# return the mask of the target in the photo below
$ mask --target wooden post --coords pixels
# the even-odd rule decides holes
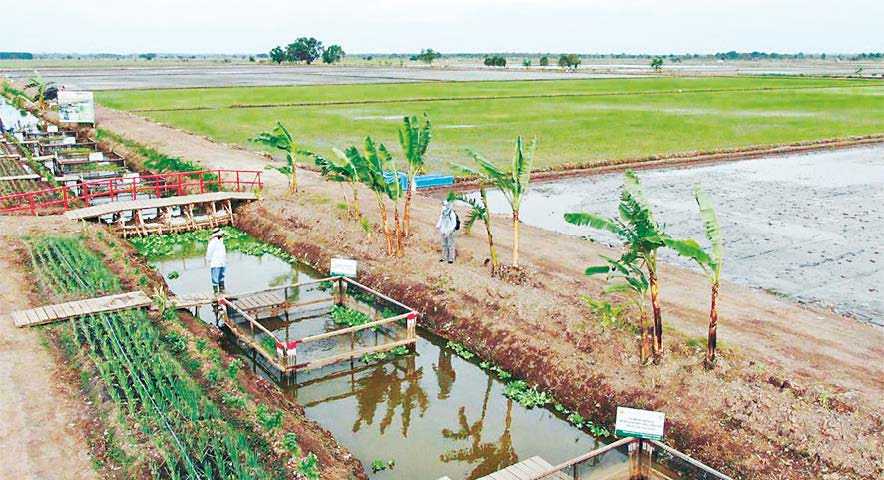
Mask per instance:
[[[180,195],[179,196],[183,195],[183,176],[180,172],[177,176],[177,195]]]
[[[62,187],[63,196],[63,200],[65,209],[68,209],[69,207],[68,190],[66,186]]]
[[[236,172],[236,188],[237,192],[240,192],[241,191],[240,182],[240,173],[238,169]],[[220,181],[220,174],[219,176],[219,183]],[[219,185],[219,189],[220,191],[220,187]]]
[[[629,465],[629,480],[643,480],[642,456],[642,446],[643,442],[642,439],[637,439],[628,445]]]

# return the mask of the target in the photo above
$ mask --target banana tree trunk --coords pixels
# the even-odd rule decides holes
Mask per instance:
[[[661,310],[659,302],[659,286],[655,266],[648,269],[653,318],[654,322],[653,327],[653,331],[655,339],[653,347],[654,355],[658,357],[662,355],[663,350],[662,345],[662,339],[663,335]]]
[[[398,202],[394,202],[394,211],[395,233],[395,253],[397,257],[401,257],[404,255],[403,242],[404,232],[400,223],[400,219],[398,206]]]
[[[640,319],[639,330],[641,338],[640,345],[640,360],[643,365],[647,363],[650,356],[651,345],[652,345],[650,329],[648,323],[648,319],[646,311],[643,306],[640,310]]]
[[[496,274],[499,269],[499,260],[497,256],[496,248],[494,242],[491,224],[490,211],[488,206],[487,193],[483,187],[480,191],[481,198],[485,212],[485,217],[483,220],[485,226],[492,268],[492,274]]]
[[[403,218],[403,233],[405,237],[410,236],[410,212],[411,202],[413,194],[414,188],[414,178],[412,174],[408,178],[408,184],[405,199]]]
[[[388,256],[393,256],[393,246],[392,237],[389,228],[387,220],[387,209],[385,204],[382,198],[377,194],[377,201],[382,223],[382,227],[386,242],[386,251]]]
[[[513,266],[518,267],[519,263],[519,223],[519,214],[518,210],[514,210],[513,215],[513,229],[514,233],[513,244]]]
[[[704,362],[707,369],[713,368],[715,360],[717,336],[717,324],[718,320],[717,301],[720,284],[718,280],[715,280],[712,285],[711,292],[711,300],[709,324],[708,328],[707,347],[706,357]]]
[[[362,220],[362,215],[361,210],[358,198],[358,189],[355,183],[351,182],[352,197],[353,201],[352,206],[356,220]]]
[[[288,193],[291,195],[297,192],[298,186],[297,176],[295,162],[294,164],[294,160],[290,165],[291,169],[289,177],[289,184]]]

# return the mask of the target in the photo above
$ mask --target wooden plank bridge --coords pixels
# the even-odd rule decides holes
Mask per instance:
[[[164,234],[218,227],[234,223],[234,212],[235,203],[257,200],[257,195],[253,192],[227,192],[223,191],[161,198],[145,198],[132,200],[108,202],[98,205],[68,211],[64,214],[68,219],[99,221],[105,219],[110,221],[118,233],[125,237],[135,235]]]
[[[31,327],[91,314],[151,306],[151,299],[141,291],[133,291],[125,293],[67,302],[11,312],[9,316],[17,327]]]

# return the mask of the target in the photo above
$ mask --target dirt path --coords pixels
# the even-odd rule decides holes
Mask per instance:
[[[522,231],[522,262],[530,267],[529,283],[520,287],[488,277],[482,266],[487,250],[482,230],[459,238],[460,260],[453,266],[439,264],[433,224],[438,213],[438,200],[419,196],[414,207],[415,231],[405,261],[383,257],[379,235],[368,238],[356,224],[340,219],[338,188],[307,172],[301,174],[302,192],[295,201],[275,200],[274,194],[284,190],[285,178],[268,172],[269,199],[244,210],[247,227],[324,268],[330,254],[344,254],[360,258],[367,280],[403,297],[427,314],[426,324],[551,390],[585,415],[610,421],[614,404],[638,404],[667,411],[671,442],[715,466],[752,478],[809,478],[836,472],[831,478],[877,478],[884,471],[881,411],[884,407],[884,330],[825,311],[805,308],[766,293],[725,282],[721,290],[719,335],[725,359],[716,373],[704,373],[698,366],[701,355],[687,340],[705,336],[708,302],[707,278],[677,267],[662,266],[662,294],[668,356],[660,367],[636,368],[634,345],[628,335],[598,326],[578,296],[584,293],[599,299],[602,282],[584,277],[582,271],[610,249],[526,226]],[[262,168],[266,161],[260,156],[129,115],[100,108],[97,119],[102,126],[170,154],[179,155],[212,168]],[[495,236],[505,263],[513,240],[507,218],[495,218]],[[375,220],[369,195],[363,195],[365,212]]]
[[[0,251],[0,364],[0,479],[83,479],[98,478],[92,467],[84,437],[77,423],[86,420],[81,411],[79,392],[73,391],[56,380],[54,359],[41,343],[39,331],[19,329],[3,314],[29,306],[27,287],[31,281],[19,266],[21,251],[10,249],[11,237],[20,235],[27,230],[29,220],[0,217],[0,229],[3,247]]]

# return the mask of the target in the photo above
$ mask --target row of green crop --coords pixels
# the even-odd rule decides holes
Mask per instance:
[[[489,361],[478,361],[478,356],[459,343],[450,341],[445,346],[463,359],[470,362],[478,362],[478,366],[503,382],[505,386],[503,394],[527,408],[544,407],[551,407],[556,412],[577,428],[584,429],[597,438],[604,438],[610,436],[609,430],[603,426],[583,417],[578,413],[569,409],[559,402],[548,392],[541,390],[536,385],[532,386],[524,380],[515,378],[511,373]]]
[[[237,479],[272,478],[262,465],[247,437],[224,419],[216,406],[205,394],[160,341],[161,334],[143,311],[133,311],[92,315],[74,321],[74,338],[94,365],[109,395],[126,415],[129,425],[138,427],[150,440],[162,457],[161,461],[153,459],[151,469],[154,476],[164,478],[233,478]],[[34,269],[45,288],[60,295],[91,295],[120,291],[119,282],[101,261],[78,238],[42,238],[29,243]]]

